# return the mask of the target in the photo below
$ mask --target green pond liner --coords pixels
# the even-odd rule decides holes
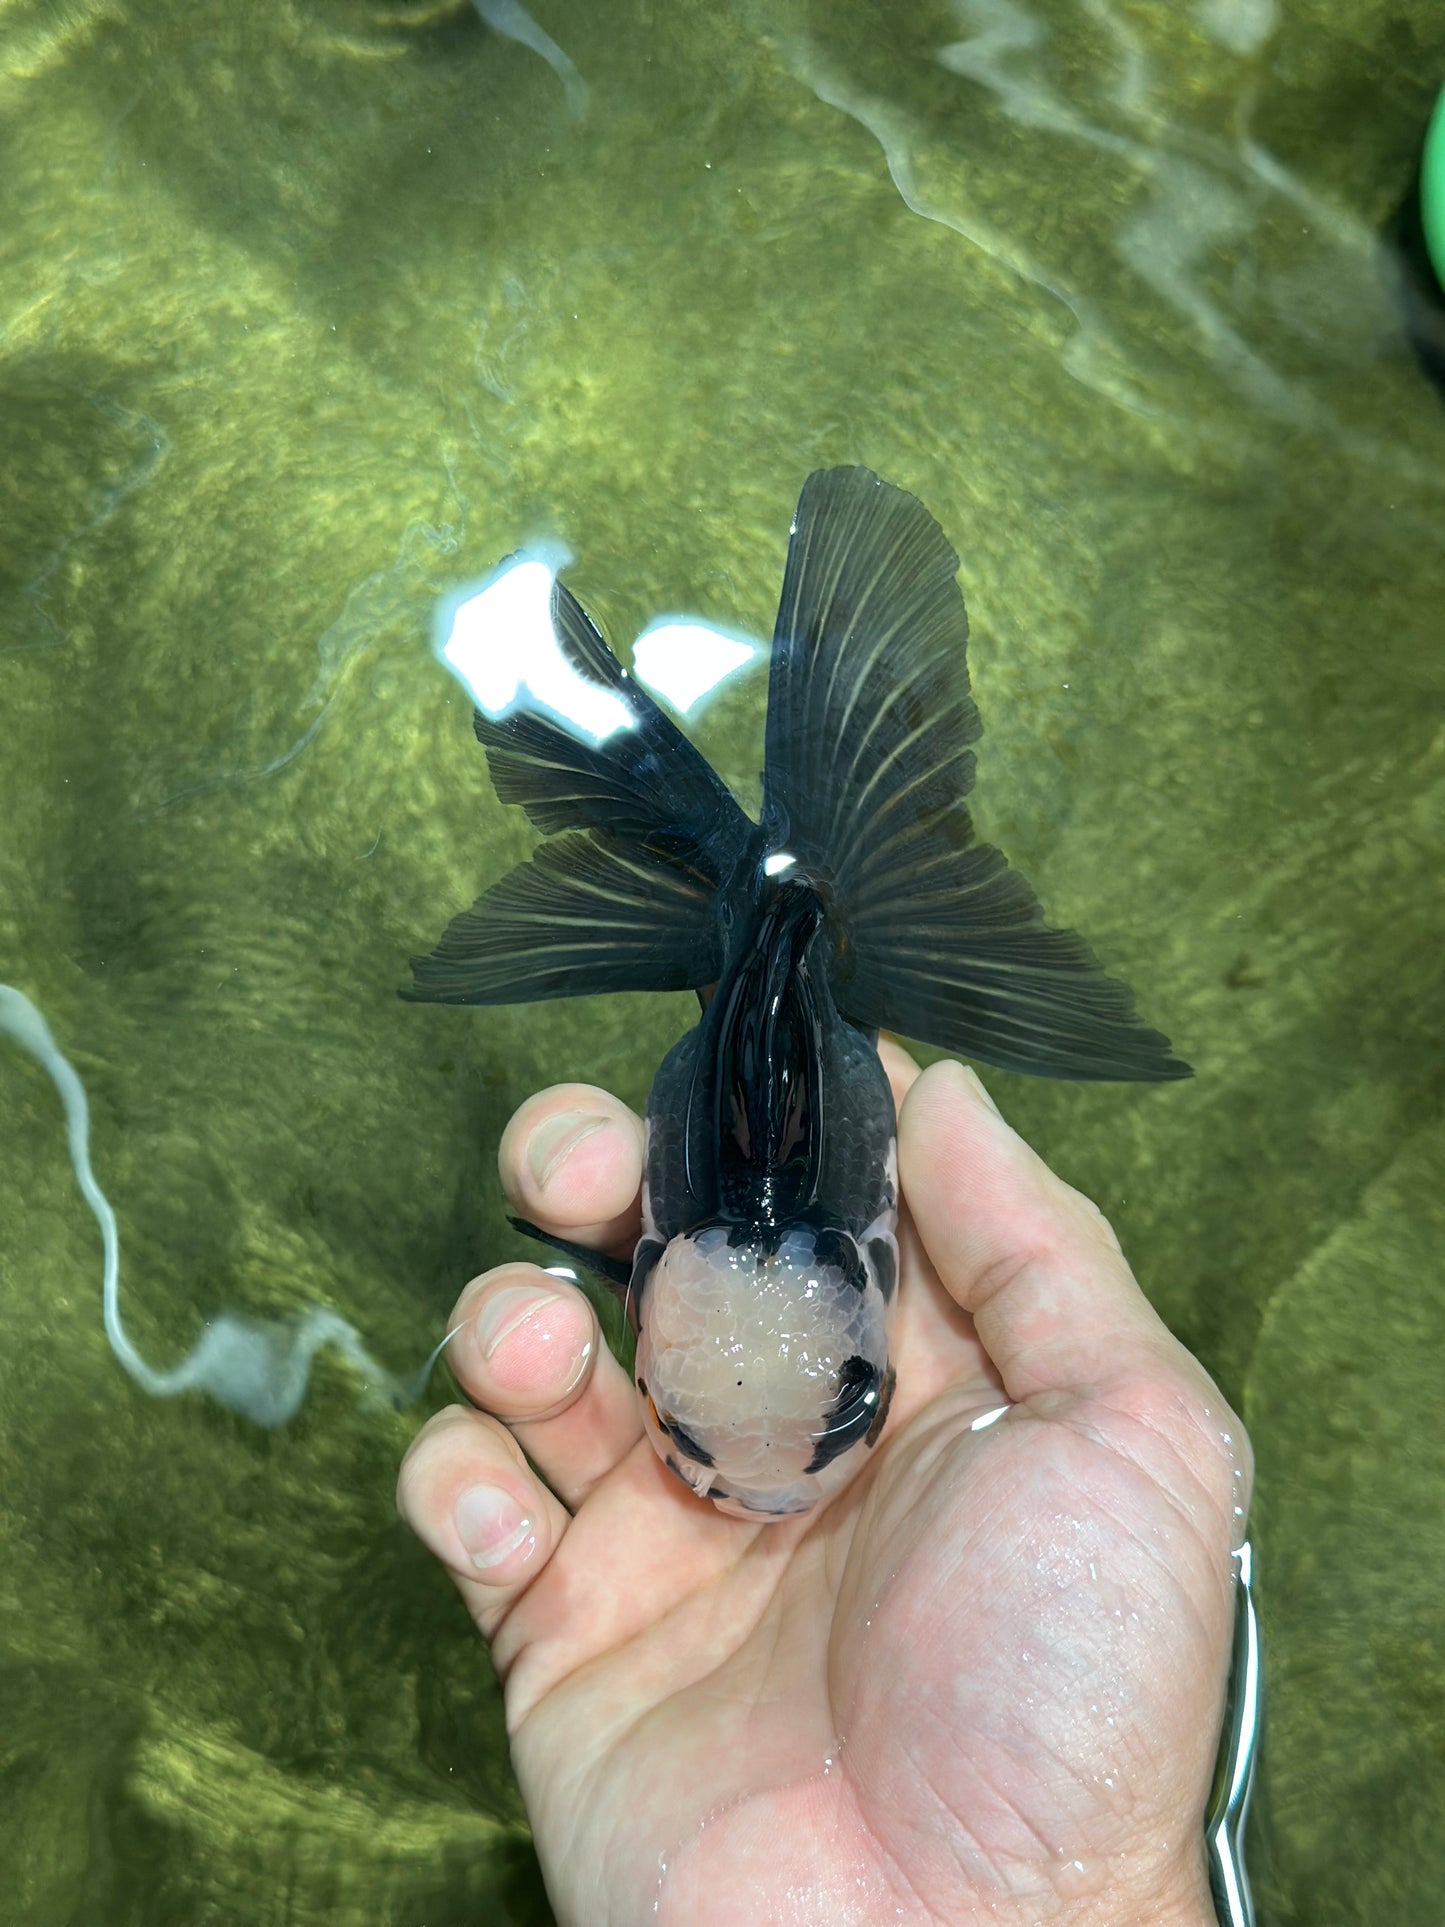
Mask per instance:
[[[1438,280],[1445,288],[1445,89],[1441,89],[1427,133],[1421,169],[1420,196],[1421,221],[1427,250]]]

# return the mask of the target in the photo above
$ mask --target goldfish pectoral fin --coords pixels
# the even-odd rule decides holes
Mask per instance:
[[[906,856],[896,870],[879,862],[855,880],[858,892],[844,913],[850,940],[834,986],[840,1007],[858,1025],[884,1028],[1007,1070],[1076,1080],[1166,1081],[1191,1075],[1163,1035],[1141,1022],[1128,986],[1107,974],[1079,934],[1047,927],[1030,888],[997,851],[982,843],[958,852],[925,838],[915,867]]]
[[[721,967],[712,889],[705,879],[608,836],[573,832],[542,844],[530,860],[503,876],[468,910],[455,917],[430,955],[411,959],[414,982],[398,993],[406,1000],[466,1005],[491,1005],[615,991],[689,989],[715,980]]]
[[[916,498],[858,467],[815,472],[804,485],[795,515],[773,642],[766,738],[764,822],[800,861],[822,864],[843,884],[863,853],[888,841],[900,828],[956,805],[959,834],[967,840],[969,821],[962,804],[975,779],[971,745],[982,732],[966,668],[967,620],[957,579],[958,557],[933,517]]]
[[[583,1268],[603,1278],[618,1291],[625,1290],[632,1276],[632,1261],[618,1258],[548,1233],[531,1222],[509,1214],[508,1222],[518,1232],[559,1252]]]

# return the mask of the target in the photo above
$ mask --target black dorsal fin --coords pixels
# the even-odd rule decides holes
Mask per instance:
[[[822,904],[805,884],[776,884],[707,1015],[699,1062],[712,1070],[718,1202],[722,1216],[737,1221],[756,1215],[762,1223],[783,1223],[805,1211],[816,1195],[822,1164],[825,1123],[824,1034],[826,989],[819,964],[810,953],[822,920]]]

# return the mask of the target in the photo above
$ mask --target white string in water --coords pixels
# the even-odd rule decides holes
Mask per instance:
[[[537,54],[551,66],[562,84],[569,112],[574,120],[581,122],[587,115],[589,92],[586,84],[573,62],[517,0],[473,0],[477,12],[494,31],[526,47]]]
[[[42,1064],[54,1083],[65,1111],[69,1154],[78,1184],[100,1227],[103,1245],[103,1313],[105,1333],[116,1357],[135,1382],[153,1397],[171,1397],[189,1390],[202,1391],[261,1426],[278,1427],[292,1418],[304,1399],[315,1355],[331,1344],[356,1366],[371,1393],[400,1406],[420,1396],[436,1360],[455,1332],[450,1330],[416,1373],[402,1378],[376,1363],[349,1322],[334,1311],[315,1307],[287,1319],[262,1321],[225,1313],[209,1324],[191,1353],[168,1372],[155,1369],[140,1355],[124,1330],[119,1308],[119,1242],[115,1213],[96,1180],[90,1163],[88,1102],[79,1077],[58,1047],[43,1017],[22,992],[0,983],[0,1027]]]

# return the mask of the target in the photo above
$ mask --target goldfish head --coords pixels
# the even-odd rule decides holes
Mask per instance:
[[[800,1223],[761,1239],[742,1228],[718,1223],[669,1240],[642,1284],[633,1308],[637,1331],[636,1378],[648,1435],[660,1458],[692,1489],[732,1516],[777,1518],[801,1514],[848,1483],[865,1462],[884,1422],[893,1381],[887,1349],[895,1260],[891,1235],[861,1244],[843,1230]]]

